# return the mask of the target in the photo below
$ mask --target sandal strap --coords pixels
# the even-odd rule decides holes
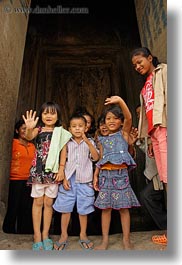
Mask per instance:
[[[53,248],[53,242],[50,238],[46,238],[48,239],[43,240],[43,244],[44,250],[52,250]]]
[[[35,242],[37,243],[33,243],[32,248],[32,250],[39,251],[39,250],[43,250],[43,243],[41,242]]]

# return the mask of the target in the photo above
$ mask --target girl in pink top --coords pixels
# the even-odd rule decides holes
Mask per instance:
[[[143,138],[147,136],[149,137],[149,155],[152,156],[154,152],[154,154],[160,179],[163,183],[167,194],[167,64],[159,63],[157,57],[153,56],[148,48],[142,47],[143,48],[138,48],[133,51],[131,57],[134,68],[140,75],[146,76],[146,80],[144,86],[141,91],[140,96],[141,107],[139,123],[138,128],[138,138]],[[156,236],[152,238],[154,243],[166,244],[167,240],[166,235]]]

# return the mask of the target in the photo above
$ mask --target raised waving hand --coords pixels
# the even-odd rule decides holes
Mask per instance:
[[[26,116],[24,115],[22,115],[22,117],[25,123],[26,127],[26,137],[28,140],[32,140],[33,139],[37,136],[38,132],[38,128],[35,128],[37,124],[39,117],[36,117],[36,111],[30,110],[31,111],[26,111]]]
[[[23,114],[22,116],[24,121],[25,121],[26,127],[28,129],[34,129],[36,127],[39,117],[36,117],[36,111],[30,110],[31,111],[26,111],[26,118]]]

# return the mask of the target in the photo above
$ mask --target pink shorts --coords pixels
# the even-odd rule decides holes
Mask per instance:
[[[158,171],[160,179],[163,183],[167,183],[167,128],[158,126],[153,132],[151,136],[151,139],[153,147],[154,154]]]
[[[55,198],[57,197],[58,189],[58,184],[32,184],[31,197],[36,198],[43,197],[41,196],[45,195],[50,198]]]

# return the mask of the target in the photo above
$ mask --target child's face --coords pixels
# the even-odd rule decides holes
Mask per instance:
[[[26,125],[24,124],[21,126],[20,127],[17,131],[16,129],[16,133],[18,134],[18,138],[21,139],[25,140],[25,139]]]
[[[82,138],[82,135],[86,132],[87,128],[86,124],[83,119],[79,118],[75,118],[71,120],[69,130],[73,136],[73,137],[79,139],[77,138]]]
[[[105,123],[106,125],[109,130],[109,131],[113,133],[118,131],[122,126],[123,123],[122,123],[121,119],[116,116],[111,112],[109,112],[106,114]]]
[[[51,111],[51,109],[45,109],[42,113],[42,122],[44,123],[46,127],[54,127],[58,119],[57,111],[55,110],[56,111]]]
[[[140,106],[136,108],[136,113],[138,120],[140,117],[140,111],[141,107]]]
[[[87,122],[87,131],[89,131],[91,127],[91,124],[92,120],[90,116],[88,115],[83,115],[85,118]]]
[[[103,136],[107,136],[109,133],[109,131],[105,123],[101,123],[99,126],[100,134]]]
[[[148,74],[152,72],[154,68],[153,64],[152,63],[152,59],[153,59],[151,55],[147,56],[149,57],[145,57],[142,55],[135,55],[134,57],[133,55],[132,62],[133,66],[136,71],[142,75]]]

